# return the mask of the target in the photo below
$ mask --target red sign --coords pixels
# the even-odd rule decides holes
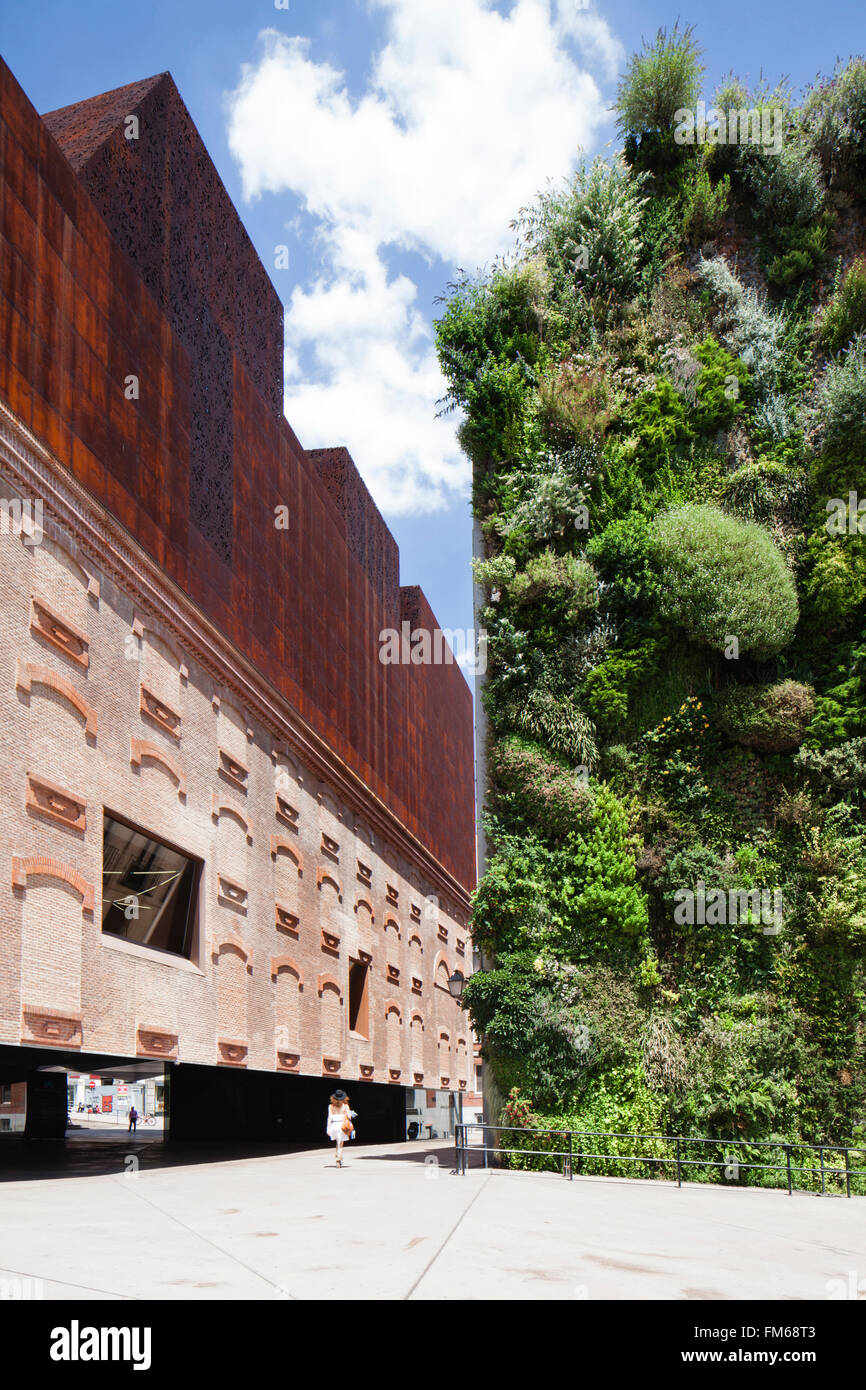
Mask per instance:
[[[102,1097],[102,1113],[108,1113],[112,1112],[112,1101],[113,1099],[110,1095]]]

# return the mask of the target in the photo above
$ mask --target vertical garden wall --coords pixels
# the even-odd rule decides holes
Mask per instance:
[[[451,286],[438,326],[439,352],[474,473],[473,502],[484,551],[475,562],[490,657],[483,698],[489,727],[485,800],[486,868],[475,898],[474,935],[491,967],[471,980],[465,995],[499,1089],[526,1111],[581,1128],[812,1141],[862,1139],[865,1116],[864,963],[866,928],[866,62],[854,58],[797,100],[785,87],[748,91],[735,79],[703,107],[700,54],[692,32],[673,30],[633,57],[619,87],[620,154],[593,162],[516,214],[514,255]]]

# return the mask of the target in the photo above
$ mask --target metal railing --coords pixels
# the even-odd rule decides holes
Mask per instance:
[[[852,1166],[852,1156],[862,1163],[866,1158],[866,1148],[852,1144],[808,1144],[796,1141],[729,1139],[590,1131],[493,1126],[475,1122],[455,1125],[455,1172],[465,1176],[470,1153],[483,1153],[483,1167],[518,1167],[524,1165],[499,1162],[502,1156],[516,1156],[527,1161],[529,1168],[559,1158],[563,1175],[571,1180],[576,1169],[580,1175],[586,1162],[668,1165],[673,1169],[673,1179],[681,1188],[684,1170],[691,1168],[722,1169],[737,1182],[741,1174],[750,1170],[785,1173],[785,1183],[772,1184],[782,1188],[786,1183],[789,1196],[795,1189],[795,1175],[808,1173],[815,1179],[820,1176],[821,1192],[826,1194],[828,1177],[844,1179],[845,1195],[851,1198],[852,1178],[866,1196],[866,1166]],[[654,1146],[673,1146],[673,1152],[661,1154],[596,1152],[601,1140],[651,1141]],[[524,1141],[547,1136],[564,1143],[562,1148],[542,1147],[533,1148],[524,1143],[516,1147],[505,1147],[497,1140],[501,1134],[519,1134]],[[770,1149],[785,1155],[783,1163],[759,1162],[751,1158],[731,1157],[731,1151],[738,1148],[760,1150]],[[723,1158],[687,1157],[691,1146],[713,1146],[725,1151]],[[818,1153],[818,1165],[792,1162],[792,1155],[799,1156]],[[828,1155],[844,1155],[844,1159],[828,1163]],[[470,1133],[480,1131],[480,1142],[470,1141]],[[497,1156],[491,1164],[487,1155]]]

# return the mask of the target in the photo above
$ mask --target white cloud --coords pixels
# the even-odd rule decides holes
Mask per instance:
[[[604,21],[580,0],[516,0],[506,15],[492,8],[490,0],[367,0],[386,20],[384,43],[373,57],[366,89],[352,97],[343,74],[313,57],[309,41],[264,31],[258,60],[245,66],[229,106],[229,145],[240,167],[245,197],[291,192],[317,221],[327,269],[321,278],[295,290],[286,315],[287,415],[307,447],[339,442],[347,444],[383,511],[430,511],[467,484],[467,467],[455,442],[453,421],[435,420],[435,402],[444,392],[429,326],[417,308],[414,282],[389,270],[394,248],[417,252],[440,271],[443,286],[454,264],[471,267],[489,260],[512,241],[507,223],[546,181],[569,172],[581,147],[588,148],[606,117],[605,101],[586,63],[599,64],[602,78],[609,79],[622,51]],[[312,361],[312,372],[300,373],[303,360]]]

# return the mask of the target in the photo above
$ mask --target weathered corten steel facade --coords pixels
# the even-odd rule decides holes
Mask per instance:
[[[382,630],[438,626],[421,590],[400,587],[398,550],[345,448],[304,451],[283,415],[283,309],[168,73],[40,117],[0,62],[0,290],[0,496],[6,503],[0,579],[0,793],[0,1046],[95,1054],[455,1091],[465,1089],[473,1052],[465,1015],[446,990],[449,973],[469,970],[468,895],[475,879],[471,695],[458,666],[383,665],[378,658]],[[156,853],[177,854],[193,891],[184,945],[163,950],[103,929],[105,878],[113,819]]]

